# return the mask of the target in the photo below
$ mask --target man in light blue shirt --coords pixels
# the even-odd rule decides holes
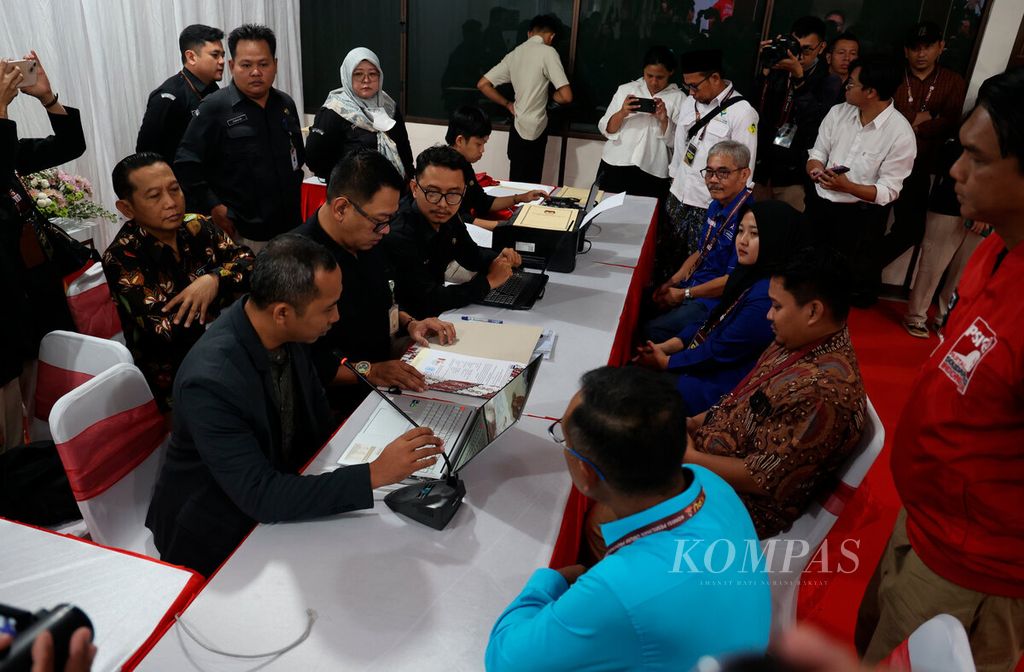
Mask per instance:
[[[642,368],[601,368],[585,374],[562,419],[550,426],[551,437],[563,445],[572,481],[583,494],[613,509],[618,519],[601,526],[609,553],[588,571],[581,564],[556,570],[540,568],[494,626],[485,656],[488,670],[688,670],[704,655],[721,656],[746,652],[762,652],[767,645],[770,621],[770,594],[754,527],[740,499],[725,481],[702,467],[681,464],[686,442],[684,405],[669,379]]]

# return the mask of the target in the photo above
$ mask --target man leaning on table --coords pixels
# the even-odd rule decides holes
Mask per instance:
[[[328,438],[332,430],[326,399],[306,345],[322,337],[339,318],[337,307],[342,288],[341,271],[328,249],[299,235],[284,235],[274,240],[256,257],[251,283],[252,293],[236,302],[211,326],[183,361],[174,384],[175,417],[171,440],[146,521],[163,560],[209,575],[225,560],[257,522],[267,523],[310,518],[373,507],[372,489],[399,481],[434,462],[441,442],[426,427],[410,430],[388,445],[377,460],[369,464],[340,468],[330,473],[302,477],[299,472]]]
[[[691,669],[701,656],[764,651],[770,622],[770,594],[766,577],[742,561],[749,544],[757,545],[754,527],[738,496],[724,480],[701,466],[681,465],[686,442],[684,404],[669,380],[638,367],[604,368],[586,373],[563,418],[550,427],[552,438],[563,445],[572,482],[583,494],[613,509],[617,518],[601,527],[609,549],[606,557],[588,570],[580,566],[538,570],[493,627],[486,654],[488,670]]]

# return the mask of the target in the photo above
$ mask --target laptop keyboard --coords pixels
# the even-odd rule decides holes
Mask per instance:
[[[534,282],[533,276],[541,277],[536,274],[532,274],[520,271],[516,271],[512,275],[510,279],[500,286],[491,290],[486,296],[484,300],[493,304],[514,305],[522,293]]]
[[[443,440],[446,453],[452,449],[462,425],[462,411],[464,407],[452,404],[428,403],[426,409],[417,420],[421,426],[426,426],[433,430],[434,434]]]

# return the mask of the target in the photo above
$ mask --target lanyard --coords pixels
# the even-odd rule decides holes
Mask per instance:
[[[701,119],[701,115],[697,107],[697,102],[694,98],[695,122],[699,122]],[[731,84],[722,99],[722,103],[728,100],[732,94],[733,88]],[[707,129],[708,124],[705,124],[698,139],[698,143],[703,142]],[[721,107],[721,102],[720,104],[710,111],[713,112]]]
[[[735,400],[740,399],[760,386],[764,381],[772,379],[781,372],[805,357],[832,336],[827,336],[816,341],[793,353],[771,369],[766,373],[753,376],[757,372],[758,367],[751,371],[727,396]]]
[[[737,212],[746,202],[752,193],[745,189],[743,197],[739,200],[714,232],[714,236],[712,238],[712,227],[709,228],[701,245],[701,252],[690,272],[685,280],[689,280],[705,260],[707,256],[726,228]]]
[[[931,97],[936,87],[937,80],[940,73],[939,66],[935,65],[935,72],[925,98],[917,112],[923,112],[927,110],[927,107]],[[909,77],[906,71],[904,72],[907,89],[907,101],[909,105],[913,105],[914,101],[914,98],[912,94]]]
[[[706,499],[705,491],[702,487],[694,501],[679,511],[661,519],[652,522],[634,531],[608,547],[606,555],[610,555],[624,547],[646,536],[678,527],[690,519],[700,511],[704,504]]]
[[[703,343],[714,328],[723,322],[726,318],[735,308],[741,304],[743,300],[752,288],[748,287],[729,307],[713,324],[709,320],[704,323],[688,344],[687,349],[694,349]]]
[[[183,69],[179,74],[188,86],[198,98],[201,102],[203,100],[204,96],[195,86],[185,74]]]

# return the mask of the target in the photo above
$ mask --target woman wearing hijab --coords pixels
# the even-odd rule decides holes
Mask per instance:
[[[406,181],[413,175],[413,157],[404,120],[395,102],[383,89],[383,76],[378,57],[371,50],[361,47],[349,51],[340,68],[341,87],[331,91],[315,118],[306,143],[307,166],[318,176],[326,181],[334,167],[341,158],[361,148],[376,150],[386,157]]]
[[[720,302],[702,325],[691,325],[675,337],[661,343],[646,342],[633,360],[641,365],[669,372],[677,377],[677,387],[685,402],[690,416],[706,411],[724,394],[730,391],[753,367],[761,353],[773,341],[773,331],[767,317],[771,303],[768,294],[770,275],[799,244],[801,215],[789,205],[777,200],[747,205],[740,221],[735,239],[737,263],[726,284]]]

